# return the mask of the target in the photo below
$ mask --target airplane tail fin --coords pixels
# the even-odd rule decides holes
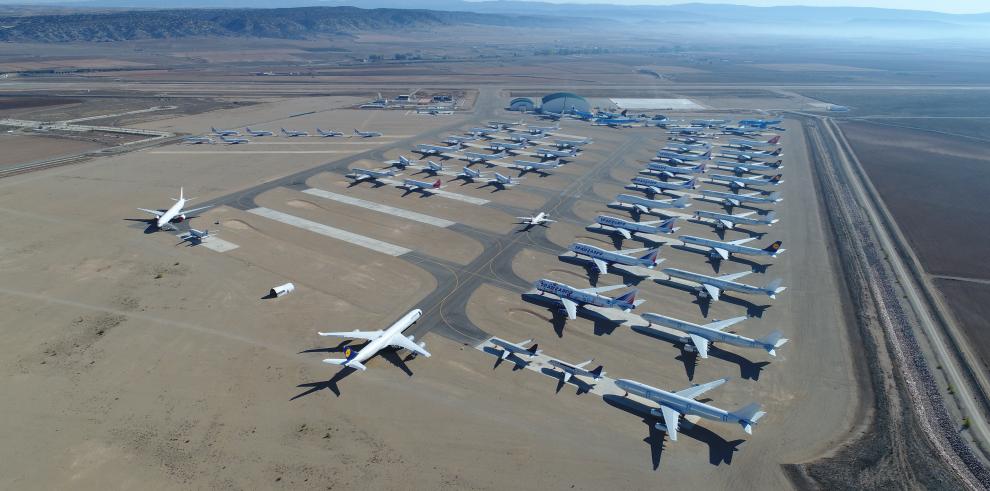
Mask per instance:
[[[768,181],[775,184],[780,182],[782,178],[782,174],[778,174],[774,176]]]
[[[673,203],[676,207],[681,208],[683,208],[687,206],[689,202],[689,199],[687,195],[682,195],[682,196],[676,199]]]
[[[438,189],[441,187],[442,183],[441,179],[438,178],[433,184],[432,187],[434,189]]]
[[[773,211],[769,211],[765,216],[766,220],[770,221],[775,219],[775,212]]]
[[[605,373],[603,370],[603,365],[599,365],[594,369],[589,372],[593,377],[593,378],[597,379],[601,378],[604,374]]]
[[[616,298],[614,302],[628,305],[630,307],[623,309],[628,312],[633,309],[637,305],[636,296],[639,290],[635,289],[634,289]]]
[[[771,356],[776,356],[775,350],[788,342],[788,339],[783,337],[783,334],[778,329],[769,334],[756,340],[759,343],[764,347]]]
[[[628,109],[625,109],[619,114],[623,117],[625,117],[627,115]]]
[[[693,189],[697,187],[697,178],[693,178],[685,183],[685,187],[688,188]]]
[[[698,172],[705,173],[706,171],[706,164],[704,163],[700,163],[697,167],[696,165],[696,169]]]
[[[542,352],[538,348],[538,344],[534,344],[534,345],[527,349],[531,356],[535,356]]]
[[[779,159],[778,160],[770,164],[769,165],[774,168],[778,168],[782,166],[782,161],[783,160]]]
[[[676,216],[665,220],[655,227],[658,232],[665,233],[670,233],[674,231],[674,225],[677,219]]]
[[[779,197],[779,193],[775,192],[774,192],[767,196],[767,197],[769,200],[776,201]]]
[[[770,298],[775,298],[775,295],[780,293],[787,288],[781,286],[783,280],[779,278],[772,281],[765,287],[765,291],[769,294]]]
[[[778,156],[780,155],[782,150],[781,148],[778,148],[773,152],[770,154],[774,156]]]
[[[752,403],[750,404],[730,413],[737,418],[739,423],[747,434],[752,434],[752,428],[766,413],[761,410],[760,404],[756,403]]]
[[[780,246],[782,245],[782,241],[778,240],[777,240],[766,247],[762,250],[768,252],[774,255],[780,250]]]
[[[780,135],[777,135],[775,136],[766,142],[770,144],[775,144],[779,143],[780,139],[781,139]]]
[[[659,263],[658,258],[660,250],[660,246],[648,251],[648,253],[639,258],[641,262],[645,262],[647,267],[650,268],[655,267]]]

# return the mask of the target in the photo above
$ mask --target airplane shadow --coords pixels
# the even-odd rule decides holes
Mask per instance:
[[[566,313],[557,300],[537,294],[531,293],[524,293],[521,296],[524,301],[545,307],[549,310],[552,316],[551,320],[551,324],[558,338],[562,338],[564,333],[564,328],[568,319]],[[583,319],[589,320],[593,322],[593,331],[596,336],[609,335],[613,333],[623,322],[610,319],[596,312],[579,307],[577,311],[577,316]]]
[[[557,383],[555,389],[555,394],[559,394],[563,387],[569,383],[576,387],[576,395],[580,395],[588,393],[597,384],[592,384],[584,381],[574,376],[570,378],[569,382],[565,382],[563,372],[560,372],[551,368],[541,368],[540,372],[543,374],[556,379]]]
[[[142,218],[135,219],[133,218],[125,218],[122,220],[136,222],[147,224],[143,231],[144,234],[153,234],[159,230],[155,222],[151,220]]]
[[[376,189],[384,186],[387,184],[377,181],[368,181],[372,189]],[[348,189],[355,187],[363,183],[360,181],[354,181],[347,186]]]
[[[713,257],[701,249],[694,248],[683,245],[670,245],[671,248],[697,254],[701,254],[706,256],[706,262],[711,265],[714,273],[719,273],[721,265],[725,261],[718,257]],[[758,273],[765,273],[771,264],[764,264],[748,259],[732,255],[728,261],[734,263],[746,265],[750,267],[753,272]]]
[[[305,388],[308,389],[290,398],[291,401],[304,397],[323,390],[329,390],[334,393],[338,398],[342,395],[338,385],[339,382],[353,373],[358,370],[348,367],[344,367],[339,371],[329,380],[299,384],[296,388]]]
[[[491,347],[484,347],[483,351],[497,358],[491,370],[495,370],[505,361],[509,361],[514,364],[512,370],[516,371],[524,369],[530,362],[527,361],[519,357],[513,353],[509,354],[504,360],[502,357],[502,353],[500,349]]]

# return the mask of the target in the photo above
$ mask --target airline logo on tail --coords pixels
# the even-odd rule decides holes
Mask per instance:
[[[769,182],[774,183],[775,183],[779,182],[782,178],[782,174],[777,174],[771,178]]]
[[[440,188],[442,183],[441,180],[442,179],[438,179],[433,183],[432,188],[434,189],[438,189]]]
[[[772,144],[778,144],[781,138],[780,135],[777,135],[767,141],[767,143]]]
[[[774,242],[764,249],[765,250],[769,252],[775,252],[779,250],[783,242],[778,240]]]
[[[358,352],[349,347],[345,349],[344,354],[346,362],[351,362],[358,354]]]
[[[638,290],[634,289],[629,292],[615,299],[615,303],[623,305],[629,305],[624,310],[628,311],[635,308],[636,297]]]
[[[782,149],[778,148],[773,152],[769,155],[778,156],[781,154]]]

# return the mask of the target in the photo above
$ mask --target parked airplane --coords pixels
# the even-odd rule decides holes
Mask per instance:
[[[189,231],[178,236],[181,240],[180,244],[183,242],[190,242],[191,245],[196,245],[201,243],[215,234],[211,234],[208,229],[200,230],[191,227],[191,221]]]
[[[748,294],[763,294],[772,299],[787,288],[780,286],[783,280],[777,279],[772,281],[763,287],[754,286],[733,281],[752,273],[752,271],[745,271],[737,273],[722,275],[716,277],[682,270],[674,268],[665,268],[662,272],[673,278],[677,278],[700,284],[697,295],[701,298],[709,297],[714,301],[718,301],[721,293],[725,290]]]
[[[552,223],[556,221],[551,219],[549,214],[541,211],[536,216],[526,217],[514,217],[518,220],[520,220],[519,224],[524,224],[530,226],[536,226],[538,225],[546,227],[545,223]]]
[[[212,138],[206,137],[199,137],[191,136],[183,139],[182,142],[190,144],[213,144],[216,142]]]
[[[500,357],[503,361],[512,355],[523,356],[531,358],[538,355],[543,352],[538,349],[538,344],[534,344],[528,348],[524,348],[523,346],[532,342],[533,342],[533,339],[529,339],[516,343],[512,343],[497,337],[493,337],[488,341],[503,351]]]
[[[755,119],[743,119],[738,122],[738,126],[751,127],[766,128],[769,126],[781,124],[782,120],[777,119],[773,120]]]
[[[522,135],[515,134],[505,137],[509,140],[516,143],[524,143],[528,144],[533,141],[528,135]]]
[[[505,176],[497,172],[494,173],[494,178],[487,181],[487,184],[503,188],[511,187],[519,184],[520,180],[524,178]]]
[[[483,173],[479,171],[474,170],[468,167],[463,167],[461,172],[456,175],[454,179],[461,179],[469,181],[474,181],[483,178]]]
[[[438,190],[442,188],[442,181],[439,179],[432,183],[413,179],[405,179],[402,184],[397,187],[404,189],[408,192],[418,191],[427,194],[432,194],[432,191]]]
[[[565,284],[546,279],[541,279],[534,285],[541,295],[548,293],[558,297],[566,312],[568,319],[572,320],[576,319],[576,310],[578,306],[591,305],[608,308],[615,308],[628,312],[644,302],[635,298],[637,290],[633,289],[619,297],[611,298],[599,294],[626,287],[624,285],[617,285],[582,289],[578,289]]]
[[[484,163],[488,164],[491,160],[496,160],[508,157],[508,153],[504,152],[493,154],[488,154],[472,152],[464,152],[464,157],[462,158],[471,164],[478,163]]]
[[[685,194],[675,199],[655,200],[627,194],[620,194],[616,196],[616,200],[619,204],[629,206],[638,213],[642,213],[657,214],[657,209],[674,208],[682,209],[691,206],[689,199]]]
[[[746,315],[701,325],[652,313],[642,314],[642,318],[652,324],[658,324],[688,334],[691,344],[685,346],[685,351],[697,351],[701,358],[707,359],[710,345],[717,342],[745,348],[757,348],[766,350],[772,356],[776,356],[776,349],[782,346],[788,341],[779,330],[775,330],[766,336],[755,339],[723,331],[728,327],[747,319]]]
[[[557,161],[547,162],[540,162],[521,160],[515,160],[513,164],[510,165],[510,167],[521,171],[520,175],[530,172],[536,172],[544,176],[549,175],[549,170],[558,168],[560,165]]]
[[[402,169],[404,169],[415,164],[415,162],[410,160],[404,156],[400,155],[398,160],[386,161],[385,164]]]
[[[500,130],[508,129],[517,126],[524,124],[521,119],[519,122],[490,121],[489,120],[488,125],[491,129]]]
[[[728,123],[728,120],[720,119],[695,119],[690,122],[691,125],[696,126],[708,127],[709,128],[720,127]]]
[[[367,180],[374,180],[376,181],[383,178],[391,178],[399,175],[395,171],[390,169],[386,170],[377,170],[358,168],[354,168],[352,172],[345,175],[347,177],[357,182]]]
[[[450,146],[446,146],[423,144],[417,144],[413,151],[423,155],[437,155],[447,157],[446,152],[452,152],[460,150],[463,146],[459,143]]]
[[[220,138],[222,141],[228,144],[238,144],[249,143],[250,141],[249,139],[240,137],[230,137],[221,135]]]
[[[593,125],[598,126],[607,126],[613,128],[631,127],[636,124],[644,122],[640,119],[636,118],[598,118],[593,120]]]
[[[728,193],[724,192],[705,190],[701,190],[701,194],[708,197],[721,199],[723,203],[729,206],[739,206],[744,202],[770,204],[778,202],[782,200],[776,192],[766,195],[759,191],[755,191],[751,193],[743,194]]]
[[[747,255],[775,257],[786,250],[780,248],[782,241],[776,241],[764,248],[755,248],[742,245],[756,239],[753,237],[745,238],[727,242],[691,236],[682,236],[678,239],[687,244],[691,244],[701,246],[709,249],[709,255],[715,259],[729,260],[731,253]]]
[[[777,145],[782,137],[776,135],[765,141],[760,140],[742,139],[730,139],[728,144],[747,150]]]
[[[559,150],[543,148],[538,148],[533,153],[538,157],[545,159],[570,158],[577,156],[576,152],[573,148],[566,150]]]
[[[713,174],[709,177],[714,181],[720,181],[727,182],[730,188],[735,190],[744,188],[755,187],[760,187],[769,185],[776,186],[784,182],[782,179],[782,174],[777,174],[772,177],[762,176],[755,178],[750,178],[727,175]]]
[[[186,210],[183,208],[187,202],[194,198],[184,198],[184,190],[180,186],[180,198],[174,199],[175,203],[167,209],[152,210],[141,208],[136,209],[156,216],[155,223],[157,228],[165,230],[175,228],[170,225],[195,217],[194,213],[210,208],[212,205]]]
[[[487,147],[487,149],[496,152],[520,150],[524,149],[528,143],[526,142],[513,143],[501,142],[491,142]]]
[[[662,193],[666,190],[683,190],[694,189],[698,183],[696,177],[686,181],[675,182],[677,183],[661,181],[654,179],[639,176],[632,178],[631,182],[635,185],[648,188],[652,193],[657,194]]]
[[[561,371],[561,375],[564,383],[568,382],[573,376],[580,376],[589,377],[595,380],[602,378],[605,374],[602,364],[592,370],[588,370],[584,368],[595,360],[591,359],[584,362],[576,364],[572,364],[555,359],[549,359],[548,363],[552,366]]]
[[[713,147],[707,142],[697,144],[690,144],[670,145],[664,146],[661,150],[678,153],[679,154],[688,154],[692,152],[703,151],[708,151]]]
[[[476,128],[471,128],[468,132],[475,136],[479,136],[487,138],[491,138],[491,135],[498,132],[499,130],[490,128],[474,127]]]
[[[414,343],[414,336],[405,336],[402,332],[416,322],[422,315],[422,311],[418,309],[413,309],[386,330],[370,331],[332,332],[319,332],[319,336],[328,336],[345,337],[357,339],[364,339],[370,341],[364,347],[356,351],[349,347],[344,350],[344,359],[324,359],[323,362],[328,364],[341,365],[355,369],[366,370],[366,366],[363,363],[386,347],[404,348],[414,353],[430,357],[430,353],[424,349],[426,342]]]
[[[722,128],[722,133],[730,135],[754,138],[759,136],[763,133],[760,131],[752,128],[739,126],[740,127],[726,127]]]
[[[579,148],[585,145],[592,143],[590,139],[586,138],[580,140],[554,140],[551,145],[555,146],[559,149],[574,148]]]
[[[552,133],[560,130],[560,126],[559,123],[552,126],[547,127],[533,126],[527,126],[527,130],[532,134],[541,134]]]
[[[582,111],[577,109],[573,105],[567,113],[577,119],[587,121],[591,120],[595,118],[595,114],[590,112]]]
[[[746,163],[742,163],[720,160],[716,161],[718,165],[723,168],[727,168],[737,175],[741,175],[747,173],[756,173],[752,171],[777,171],[783,168],[782,160],[778,160],[771,163],[760,163],[752,161]]]
[[[213,133],[219,136],[239,136],[240,134],[237,130],[218,129],[214,127],[210,127]]]
[[[707,147],[711,145],[695,137],[685,136],[673,136],[668,138],[668,140],[674,141],[689,145],[699,146],[703,146]]]
[[[732,229],[737,225],[741,224],[746,225],[762,225],[771,226],[780,220],[775,218],[775,213],[772,211],[763,216],[749,218],[757,212],[749,212],[738,214],[726,214],[699,210],[695,212],[697,218],[705,218],[713,221],[716,227],[722,229]]]
[[[371,131],[361,131],[353,128],[354,135],[363,138],[371,138],[384,136],[381,132]]]
[[[659,174],[668,178],[674,177],[678,177],[679,174],[698,174],[706,172],[706,163],[701,163],[694,166],[678,166],[655,162],[647,162],[647,172]]]
[[[474,136],[449,135],[443,142],[451,145],[455,145],[467,142],[473,141],[477,141],[480,137]]]
[[[724,148],[721,151],[722,155],[734,158],[741,162],[746,162],[769,157],[776,157],[781,155],[782,150],[779,148],[772,152],[741,151]]]
[[[569,246],[569,250],[580,256],[586,256],[593,262],[600,274],[607,274],[608,264],[620,264],[630,266],[637,266],[652,269],[665,259],[658,257],[660,248],[658,247],[651,249],[633,249],[613,251],[608,251],[604,249],[586,244],[580,243],[573,243]],[[635,257],[628,255],[644,251],[645,250],[649,251],[641,257]]]
[[[320,129],[322,128],[317,128],[317,133],[322,137],[332,137],[343,136],[342,132],[335,131],[331,129],[331,130],[327,131]]]
[[[752,434],[752,428],[766,413],[760,410],[760,405],[753,403],[731,412],[694,400],[708,391],[725,383],[728,379],[721,379],[701,385],[697,385],[675,392],[670,392],[655,388],[635,381],[624,379],[620,379],[615,382],[618,387],[627,392],[650,400],[660,405],[660,410],[651,410],[651,415],[662,418],[663,423],[656,423],[655,427],[667,433],[671,441],[677,441],[679,418],[683,415],[693,414],[709,420],[740,424],[747,434]]]
[[[711,157],[711,152],[710,150],[703,154],[679,153],[666,150],[661,150],[656,153],[656,158],[669,161],[675,163],[684,163],[692,161],[709,160]]]
[[[436,175],[445,170],[442,165],[442,164],[428,160],[425,166],[422,167],[421,172],[426,172],[431,174]]]
[[[274,136],[273,132],[265,130],[252,130],[249,126],[244,130],[252,136],[256,137],[269,136]]]
[[[613,229],[626,239],[631,239],[633,233],[655,234],[653,235],[672,233],[680,228],[673,226],[677,218],[670,218],[665,220],[661,220],[644,222],[634,222],[615,217],[608,215],[598,215],[595,222],[605,227]]]
[[[281,130],[284,135],[288,137],[302,137],[309,136],[309,133],[305,131],[292,130],[288,130],[283,127]]]

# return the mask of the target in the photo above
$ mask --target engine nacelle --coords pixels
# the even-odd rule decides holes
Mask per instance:
[[[667,427],[665,424],[661,423],[657,422],[659,423],[655,423],[654,427],[659,430],[666,432],[668,431]]]
[[[683,348],[684,351],[687,352],[692,353],[697,352],[697,348],[692,344],[685,344]]]
[[[704,288],[702,287],[697,290],[697,296],[701,299],[705,299],[709,297],[708,291]]]
[[[183,214],[179,214],[174,217],[171,221],[171,222],[176,223],[180,223],[186,220],[186,216]]]

